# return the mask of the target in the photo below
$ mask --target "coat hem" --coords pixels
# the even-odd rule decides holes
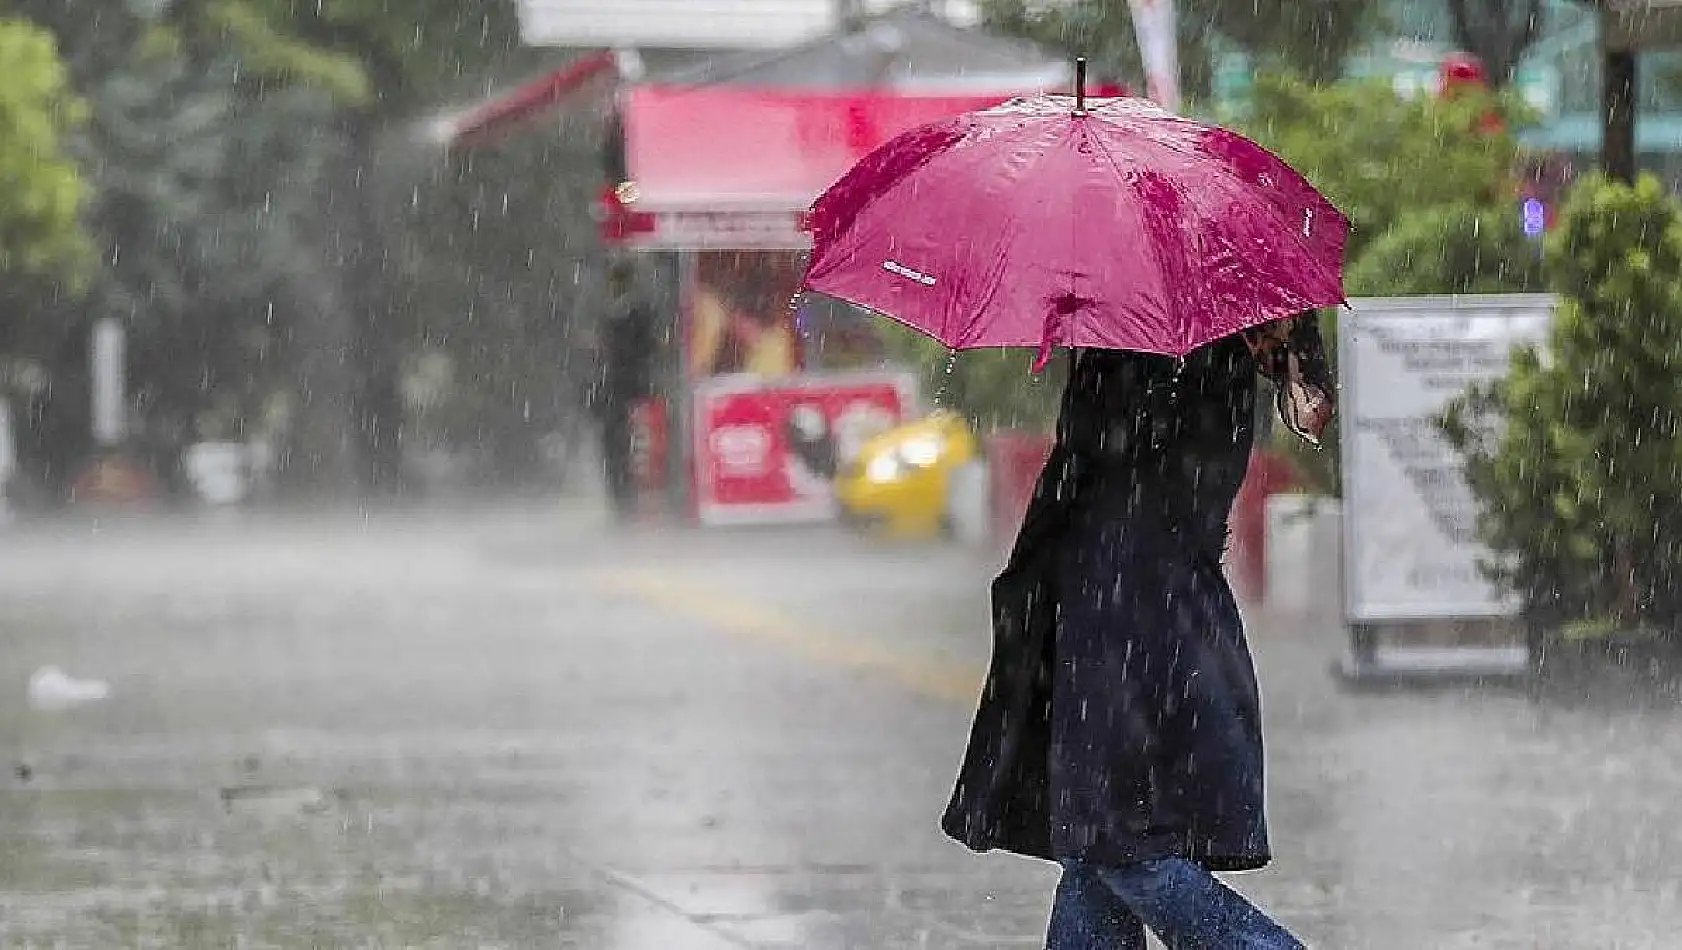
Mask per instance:
[[[1054,848],[1013,845],[984,838],[970,839],[947,828],[942,828],[947,837],[977,854],[999,852],[1059,864],[1067,860],[1078,860],[1109,867],[1117,867],[1140,862],[1176,857],[1185,859],[1214,873],[1232,873],[1260,870],[1272,863],[1271,852],[1203,853],[1180,846],[1167,846],[1145,850],[1125,848],[1125,854],[1118,853],[1117,849],[1097,845],[1069,853],[1060,853]]]

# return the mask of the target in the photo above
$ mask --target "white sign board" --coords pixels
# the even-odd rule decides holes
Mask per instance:
[[[1505,376],[1513,347],[1545,343],[1556,299],[1545,295],[1489,295],[1356,300],[1339,318],[1338,335],[1344,499],[1345,598],[1348,619],[1355,622],[1498,617],[1512,615],[1518,603],[1486,579],[1479,565],[1489,554],[1476,538],[1477,504],[1464,479],[1461,460],[1437,429],[1437,418],[1451,400],[1473,384]]]
[[[811,246],[810,235],[801,230],[801,214],[797,211],[750,212],[671,211],[656,214],[654,232],[636,242],[643,245],[682,249],[703,249],[712,248],[743,249],[804,250]]]
[[[523,43],[536,47],[630,47],[690,49],[776,49],[804,42],[839,30],[842,5],[835,0],[520,0],[518,9]],[[936,12],[962,25],[975,25],[980,15],[974,0],[941,0],[933,5]],[[896,6],[903,0],[860,0],[856,7],[864,14],[878,14]]]

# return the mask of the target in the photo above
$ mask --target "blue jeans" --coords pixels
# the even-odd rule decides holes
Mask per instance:
[[[1081,861],[1067,861],[1053,903],[1046,950],[1144,950],[1146,926],[1171,950],[1305,950],[1300,941],[1200,866],[1182,858],[1168,858],[1112,868],[1095,866]]]

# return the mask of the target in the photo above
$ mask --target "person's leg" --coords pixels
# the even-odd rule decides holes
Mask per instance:
[[[1046,945],[1047,950],[1146,950],[1144,924],[1088,866],[1081,862],[1067,862],[1058,885],[1051,912]]]
[[[1096,874],[1171,950],[1305,950],[1300,941],[1201,866],[1182,858],[1171,858],[1095,870]]]

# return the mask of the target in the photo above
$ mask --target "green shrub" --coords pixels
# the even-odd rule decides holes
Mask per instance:
[[[1550,281],[1563,300],[1545,348],[1518,350],[1508,377],[1454,402],[1443,421],[1448,438],[1465,456],[1468,481],[1481,506],[1480,534],[1496,554],[1489,571],[1521,595],[1529,615],[1552,626],[1598,620],[1627,628],[1647,623],[1674,629],[1682,617],[1677,554],[1682,546],[1682,390],[1675,371],[1682,360],[1682,210],[1655,177],[1645,177],[1633,187],[1595,176],[1577,186],[1547,247]]]
[[[1027,349],[984,349],[955,353],[933,340],[890,321],[880,320],[881,332],[890,358],[917,371],[925,399],[934,407],[961,412],[980,435],[1003,429],[1020,429],[1049,433],[1055,422],[1063,381],[1064,360],[1055,360],[1040,374],[1031,372],[1037,354]]]
[[[1347,284],[1353,296],[1408,296],[1438,294],[1487,294],[1541,291],[1546,285],[1541,242],[1525,235],[1516,207],[1459,204],[1434,207],[1407,215],[1384,234],[1373,241],[1347,271]]]

